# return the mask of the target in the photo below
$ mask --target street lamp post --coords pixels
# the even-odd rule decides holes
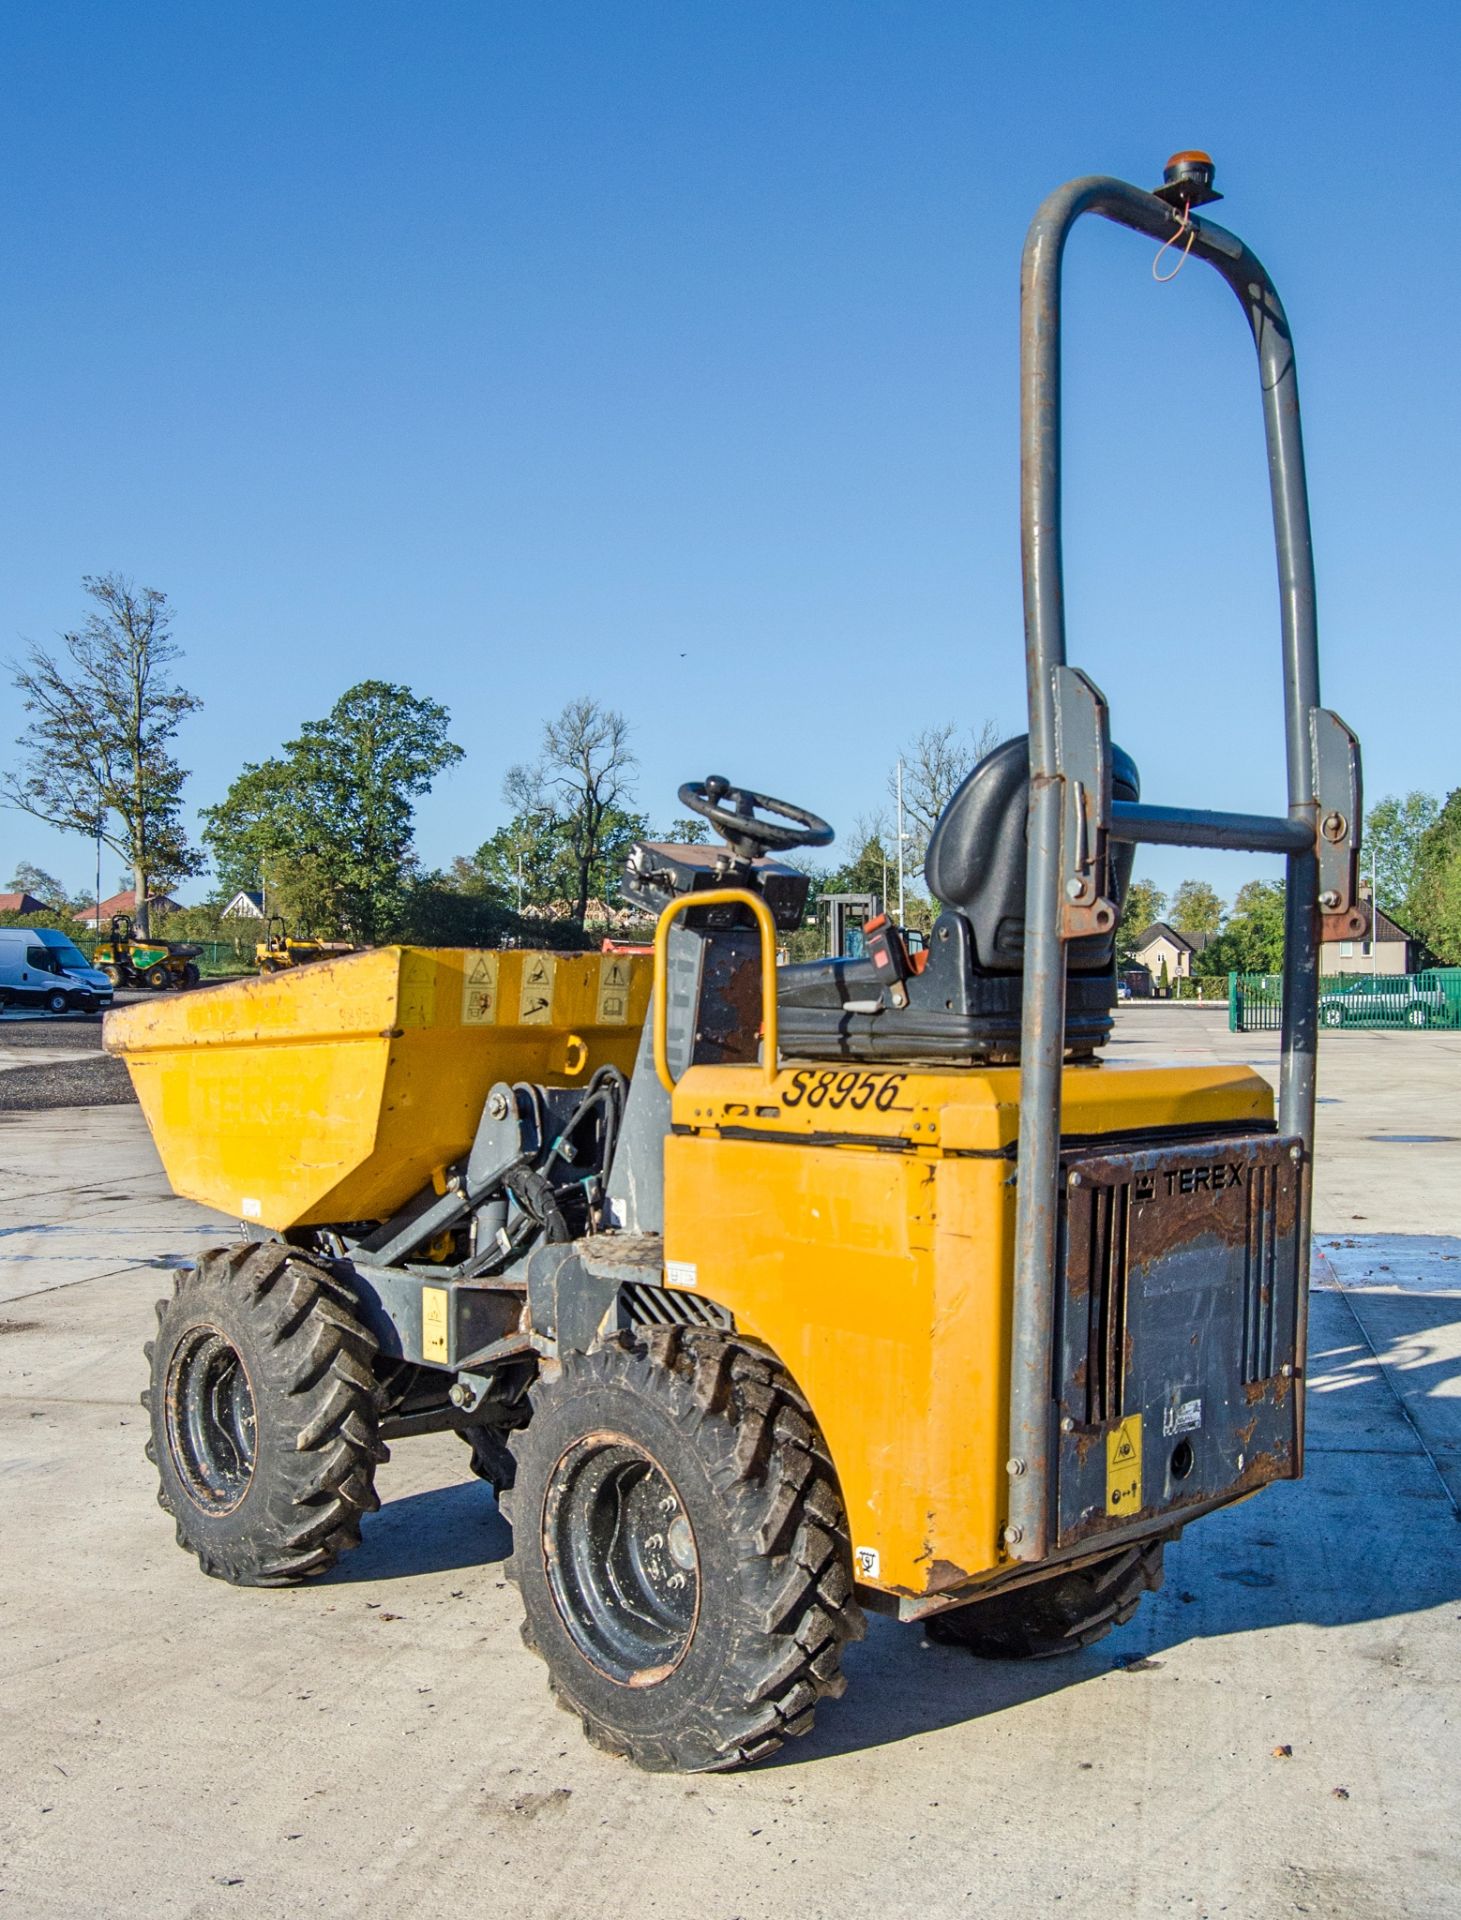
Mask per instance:
[[[904,763],[900,754],[897,763],[896,806],[897,810],[896,828],[897,838],[898,900],[898,923],[901,928],[906,924],[904,873],[906,862],[906,835],[904,830],[903,777]]]

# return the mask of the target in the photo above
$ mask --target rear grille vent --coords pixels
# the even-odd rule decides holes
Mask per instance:
[[[1099,1426],[1120,1418],[1123,1410],[1128,1267],[1130,1188],[1129,1182],[1086,1188],[1089,1284],[1086,1353],[1086,1425]]]
[[[1278,1184],[1280,1168],[1272,1163],[1254,1166],[1248,1184],[1243,1296],[1243,1377],[1245,1385],[1270,1379],[1276,1370],[1276,1315]]]
[[[625,1282],[620,1290],[620,1300],[631,1324],[710,1328],[731,1330],[735,1326],[732,1314],[723,1306],[695,1294],[660,1287],[641,1282]]]

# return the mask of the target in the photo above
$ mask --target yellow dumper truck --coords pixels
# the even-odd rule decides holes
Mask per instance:
[[[885,922],[869,924],[865,954],[776,968],[777,935],[801,923],[808,882],[776,856],[832,838],[810,812],[712,778],[679,791],[720,835],[720,850],[635,847],[624,893],[659,916],[653,955],[385,949],[110,1016],[105,1043],[124,1058],[174,1186],[242,1223],[160,1302],[147,1399],[162,1500],[204,1571],[243,1585],[277,1585],[324,1573],[359,1537],[388,1439],[455,1428],[510,1515],[527,1640],[592,1740],[649,1768],[726,1768],[767,1755],[842,1689],[841,1654],[874,1608],[983,1655],[1034,1658],[1082,1646],[1131,1614],[1182,1527],[1301,1469],[1319,938],[1358,933],[1359,749],[1319,696],[1312,571],[1293,353],[1277,292],[1243,243],[1196,213],[1214,194],[1206,156],[1181,154],[1155,194],[1104,177],[1075,181],[1044,203],[1029,234],[1024,279],[1024,521],[1029,730],[982,759],[949,804],[928,846],[927,884],[943,909],[921,951]],[[1281,816],[1209,812],[1147,803],[1093,681],[1066,661],[1059,545],[1059,272],[1067,231],[1087,211],[1189,251],[1237,294],[1256,341],[1278,541],[1289,806]],[[1281,1093],[1244,1067],[1126,1065],[1104,1056],[1115,1001],[1114,938],[1137,842],[1258,849],[1288,858]]]

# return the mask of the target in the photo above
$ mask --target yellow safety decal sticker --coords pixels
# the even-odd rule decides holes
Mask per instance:
[[[557,963],[555,956],[537,953],[524,955],[519,1004],[519,1023],[524,1024],[551,1024],[553,989]]]
[[[499,956],[493,952],[468,952],[464,962],[461,1025],[494,1024],[498,1017],[498,982]]]
[[[853,1554],[856,1576],[868,1580],[876,1580],[880,1578],[880,1550],[869,1547],[856,1547]]]
[[[1139,1413],[1128,1416],[1106,1436],[1107,1491],[1106,1512],[1108,1516],[1138,1513],[1142,1505],[1142,1419]]]
[[[449,1359],[448,1332],[448,1296],[445,1288],[427,1286],[422,1288],[422,1355],[424,1360],[446,1364]]]
[[[627,959],[622,955],[608,954],[601,957],[599,970],[597,1016],[599,1025],[627,1023],[629,1007],[630,967]]]

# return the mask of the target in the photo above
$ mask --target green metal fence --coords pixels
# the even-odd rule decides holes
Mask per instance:
[[[1408,975],[1354,974],[1323,977],[1320,983],[1319,1016],[1321,1026],[1328,1029],[1461,1029],[1461,968],[1442,968]],[[1230,1030],[1238,1032],[1279,1031],[1282,1018],[1282,976],[1230,973],[1228,999]]]
[[[196,962],[203,978],[215,978],[257,971],[253,939],[244,942],[222,941],[197,943],[200,949]]]

